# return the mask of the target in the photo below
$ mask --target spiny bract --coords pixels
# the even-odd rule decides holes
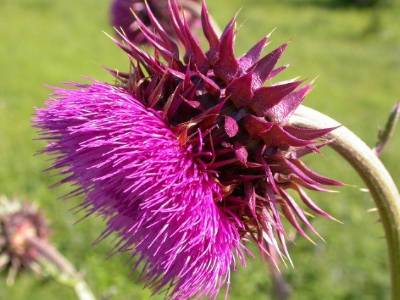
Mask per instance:
[[[123,31],[128,39],[132,42],[139,44],[147,44],[148,42],[136,22],[134,14],[150,29],[152,25],[146,6],[150,8],[152,12],[158,20],[164,27],[169,34],[174,35],[173,27],[170,25],[168,15],[168,0],[113,0],[110,9],[110,21],[112,26],[117,30]],[[185,15],[185,17],[191,27],[196,27],[199,22],[196,11],[197,9],[199,0],[179,0]]]

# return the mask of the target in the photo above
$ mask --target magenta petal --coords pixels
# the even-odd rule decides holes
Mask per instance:
[[[273,51],[267,55],[255,64],[254,68],[254,72],[255,82],[254,87],[257,88],[261,87],[268,78],[273,70],[278,60],[281,56],[287,47],[287,44],[283,44],[278,48]]]
[[[264,37],[243,56],[239,59],[239,64],[241,72],[244,73],[248,71],[250,67],[252,67],[259,59],[263,49],[264,49],[267,44],[269,40],[268,37]]]
[[[268,80],[269,80],[275,77],[284,71],[290,66],[288,65],[283,65],[285,66],[278,67],[273,70],[269,75],[267,79]]]
[[[338,128],[338,127],[320,129],[316,129],[304,128],[292,126],[285,126],[284,129],[292,135],[297,137],[301,139],[309,140],[313,140],[325,136],[332,131]]]
[[[265,121],[263,118],[260,118],[250,115],[244,118],[244,125],[246,129],[251,136],[262,138],[265,134],[271,130],[273,126],[273,123]]]
[[[281,102],[276,105],[269,110],[266,115],[276,122],[285,122],[294,112],[297,108],[303,101],[305,97],[311,90],[312,86],[309,84],[283,98]]]
[[[256,195],[254,186],[248,185],[246,185],[245,190],[245,196],[249,206],[250,210],[254,217],[256,217]]]
[[[239,130],[238,124],[237,124],[236,120],[229,116],[225,116],[225,124],[224,129],[225,127],[225,132],[226,132],[228,136],[232,138],[232,137],[236,136]]]
[[[317,182],[320,184],[326,185],[337,186],[343,186],[343,183],[339,181],[323,176],[317,173],[310,169],[303,163],[299,160],[296,160],[292,159],[291,162],[304,172],[308,177]]]
[[[330,214],[318,207],[312,199],[300,188],[297,189],[297,190],[301,198],[304,203],[308,207],[314,212],[317,214],[329,219],[333,220],[337,220],[335,218],[330,215]]]
[[[163,41],[168,49],[176,54],[175,50],[177,50],[173,41],[176,37],[172,24],[169,20],[168,0],[158,1],[160,0],[112,0],[110,11],[110,21],[112,26],[118,31],[123,31],[129,40],[137,45],[142,44],[148,44],[149,40],[141,27],[138,23],[139,19],[144,25],[148,32],[156,32]],[[192,28],[199,26],[199,16],[189,9],[182,7],[181,9],[184,11],[188,25]],[[182,0],[186,2],[200,2],[200,0]],[[133,15],[132,11],[137,17],[136,19]]]
[[[263,139],[266,145],[271,146],[286,146],[301,147],[309,145],[312,143],[311,141],[300,139],[290,134],[277,124],[273,123],[271,130],[270,130],[264,134],[263,135]]]
[[[286,218],[289,222],[297,231],[300,235],[307,239],[311,241],[310,237],[307,234],[301,226],[296,218],[295,213],[294,213],[292,208],[285,202],[285,203],[281,205],[283,214],[284,214]]]
[[[234,77],[238,71],[239,65],[236,59],[234,52],[235,32],[236,20],[234,17],[227,26],[224,31],[221,37],[220,42],[219,54],[219,58],[217,62],[214,67],[215,75],[222,79],[226,84],[230,82]]]
[[[184,20],[184,26],[183,28],[188,47],[187,50],[187,55],[191,55],[190,59],[192,58],[194,63],[200,68],[206,68],[208,63],[207,58],[200,45],[199,41],[195,38],[191,32],[186,20]]]
[[[168,49],[168,45],[171,45],[169,44],[165,44],[163,39],[158,36],[158,35],[154,33],[149,29],[147,27],[141,20],[138,16],[135,16],[137,25],[142,34],[146,37],[147,41],[156,49],[160,52],[167,61],[173,58],[173,57],[177,54],[172,52]]]
[[[248,152],[244,146],[240,146],[235,149],[235,154],[237,159],[244,165],[246,165],[248,160]]]
[[[260,116],[264,116],[268,111],[271,108],[277,104],[286,96],[298,87],[303,81],[294,81],[287,83],[266,87],[261,88],[255,91],[253,100],[250,106],[253,110],[255,112]]]
[[[173,42],[171,37],[165,30],[156,17],[153,13],[149,5],[148,1],[145,1],[146,11],[146,12],[153,27],[160,36],[160,37],[168,47],[176,56],[177,57],[179,57],[179,53],[178,46]]]
[[[306,216],[303,211],[294,200],[287,192],[282,189],[280,191],[283,197],[287,202],[291,208],[304,225],[305,224],[307,228],[311,230],[315,235],[320,236],[314,227],[310,222]]]
[[[179,39],[188,50],[188,42],[185,37],[183,21],[180,17],[179,7],[176,1],[177,0],[168,0],[169,14],[170,12],[171,17],[170,22],[171,20],[171,25],[174,29],[174,31]]]
[[[276,146],[278,147],[283,146],[287,146],[300,147],[309,145],[313,142],[297,138],[284,130],[284,129],[275,123],[266,121],[261,118],[256,117],[252,116],[247,116],[244,120],[245,127],[249,134],[255,137],[261,138],[264,142],[266,146]]]
[[[241,77],[236,78],[238,79],[233,80],[227,88],[227,93],[231,98],[236,107],[240,108],[241,107],[246,106],[250,104],[254,94],[253,91],[252,87],[253,75],[250,73],[246,74]]]
[[[219,48],[220,42],[212,24],[208,10],[205,0],[202,0],[202,10],[201,14],[202,26],[204,34],[208,41],[210,46],[210,50],[213,51],[217,51]]]

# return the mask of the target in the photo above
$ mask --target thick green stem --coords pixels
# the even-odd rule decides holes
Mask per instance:
[[[391,270],[392,300],[400,300],[400,199],[399,192],[392,178],[382,163],[372,150],[356,135],[344,126],[342,126],[330,133],[329,138],[333,140],[331,147],[350,163],[364,181],[374,199],[380,215],[380,218],[383,224],[389,253],[389,265]],[[341,124],[323,114],[309,108],[301,106],[291,118],[290,123],[297,126],[312,128],[321,128],[334,127]]]

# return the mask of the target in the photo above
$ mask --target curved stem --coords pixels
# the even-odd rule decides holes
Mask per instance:
[[[83,279],[81,275],[77,272],[72,264],[54,247],[50,244],[46,242],[35,237],[27,237],[26,242],[35,249],[41,256],[47,262],[53,265],[65,276],[69,279],[71,279],[71,284],[74,289],[76,294],[80,300],[94,300],[96,299],[87,284]]]
[[[372,150],[356,135],[343,125],[329,134],[329,138],[333,140],[331,147],[350,163],[364,181],[373,197],[379,212],[381,220],[383,224],[389,253],[389,264],[391,271],[392,299],[396,300],[400,299],[400,201],[399,192],[392,178],[382,163]],[[290,119],[291,124],[298,126],[310,128],[321,128],[334,127],[341,124],[325,115],[307,107],[301,106]]]

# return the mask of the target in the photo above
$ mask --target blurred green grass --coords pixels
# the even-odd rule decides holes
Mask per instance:
[[[58,85],[62,82],[83,80],[87,77],[103,80],[112,80],[101,67],[110,66],[127,69],[126,58],[101,31],[111,32],[107,17],[108,1],[82,0],[0,0],[0,69],[0,193],[35,200],[42,206],[52,223],[54,243],[84,273],[91,287],[100,296],[112,295],[111,299],[163,299],[151,296],[150,291],[143,288],[129,268],[130,260],[128,254],[105,258],[113,245],[111,238],[93,247],[92,243],[104,227],[101,219],[92,219],[73,224],[81,217],[70,210],[79,201],[62,202],[56,198],[66,192],[66,188],[48,189],[57,179],[41,171],[49,165],[48,157],[34,155],[43,144],[34,140],[35,133],[30,124],[35,106],[41,106],[50,91],[44,85]],[[291,43],[283,61],[292,65],[284,76],[288,78],[299,75],[310,80],[318,75],[317,84],[306,104],[330,115],[351,128],[372,146],[375,141],[378,129],[382,126],[395,100],[400,99],[400,27],[398,23],[399,5],[377,10],[324,5],[325,1],[289,1],[230,0],[226,1],[210,1],[211,12],[222,25],[241,7],[238,43],[238,53],[243,52],[259,38],[276,27],[273,37],[273,46],[290,39]],[[316,220],[315,224],[327,241],[314,246],[300,238],[292,248],[295,269],[289,268],[283,270],[294,291],[293,299],[386,299],[389,294],[389,277],[385,242],[377,214],[366,212],[374,205],[369,195],[358,190],[362,185],[352,170],[328,149],[320,157],[307,159],[316,169],[351,184],[336,194],[314,195],[319,203],[342,221],[344,225],[324,220]],[[20,300],[25,299],[73,299],[72,291],[56,284],[24,273],[13,287],[5,287],[4,276],[0,276],[0,299]],[[233,274],[231,299],[270,299],[270,283],[266,266],[257,259],[249,259],[248,266]],[[399,158],[400,134],[396,134],[382,158],[398,185],[400,172]]]

